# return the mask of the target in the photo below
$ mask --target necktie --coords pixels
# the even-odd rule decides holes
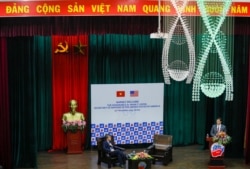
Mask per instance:
[[[112,151],[114,151],[113,145],[109,142],[111,152]]]

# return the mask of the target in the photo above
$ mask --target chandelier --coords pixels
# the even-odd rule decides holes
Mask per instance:
[[[195,49],[193,41],[193,36],[189,27],[186,17],[182,15],[188,3],[188,0],[170,0],[170,1],[176,12],[177,16],[173,17],[170,23],[170,27],[168,33],[168,38],[164,40],[162,55],[162,69],[165,83],[170,85],[170,77],[176,81],[182,81],[186,79],[186,83],[191,83],[192,79],[194,75],[195,63]],[[185,43],[187,47],[182,47]],[[180,50],[184,48],[186,50]],[[185,52],[182,51],[189,51]]]
[[[200,101],[200,89],[206,96],[211,98],[215,98],[221,95],[225,92],[225,100],[229,101],[233,100],[233,82],[232,73],[230,65],[230,62],[228,58],[228,54],[226,50],[226,37],[222,31],[220,30],[222,25],[226,18],[227,13],[231,6],[232,0],[221,0],[211,1],[201,0],[197,0],[197,4],[203,20],[205,26],[207,30],[203,35],[202,41],[202,45],[200,54],[200,58],[198,62],[196,71],[194,77],[193,83],[192,100],[195,101]],[[211,65],[216,63],[207,63],[209,57],[217,57],[220,64],[217,66],[217,70],[212,71],[204,73],[204,69],[206,65]],[[211,16],[209,12],[209,5],[215,2],[219,9],[221,9],[219,15],[215,16]],[[221,66],[221,72],[217,71]]]

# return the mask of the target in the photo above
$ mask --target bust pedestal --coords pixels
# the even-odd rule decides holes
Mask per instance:
[[[82,133],[81,130],[79,130],[75,133],[71,132],[67,132],[67,154],[78,154],[82,153],[82,149],[81,140]]]

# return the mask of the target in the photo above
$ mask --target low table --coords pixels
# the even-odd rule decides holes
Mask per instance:
[[[152,159],[138,159],[136,160],[128,159],[128,169],[151,169]]]

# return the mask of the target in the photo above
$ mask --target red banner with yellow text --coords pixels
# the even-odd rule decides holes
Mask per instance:
[[[157,16],[160,9],[160,15],[169,16],[175,16],[176,12],[170,0],[160,0],[160,8],[158,4],[158,0],[24,0],[14,1],[0,1],[0,17],[17,17],[50,16]],[[250,1],[238,0],[233,1],[230,9],[227,16],[244,17],[250,17]],[[196,0],[190,0],[182,12],[182,16],[200,16],[200,13],[197,4]],[[210,15],[219,15],[222,10],[221,2],[211,1],[206,4],[206,11],[208,11]]]

